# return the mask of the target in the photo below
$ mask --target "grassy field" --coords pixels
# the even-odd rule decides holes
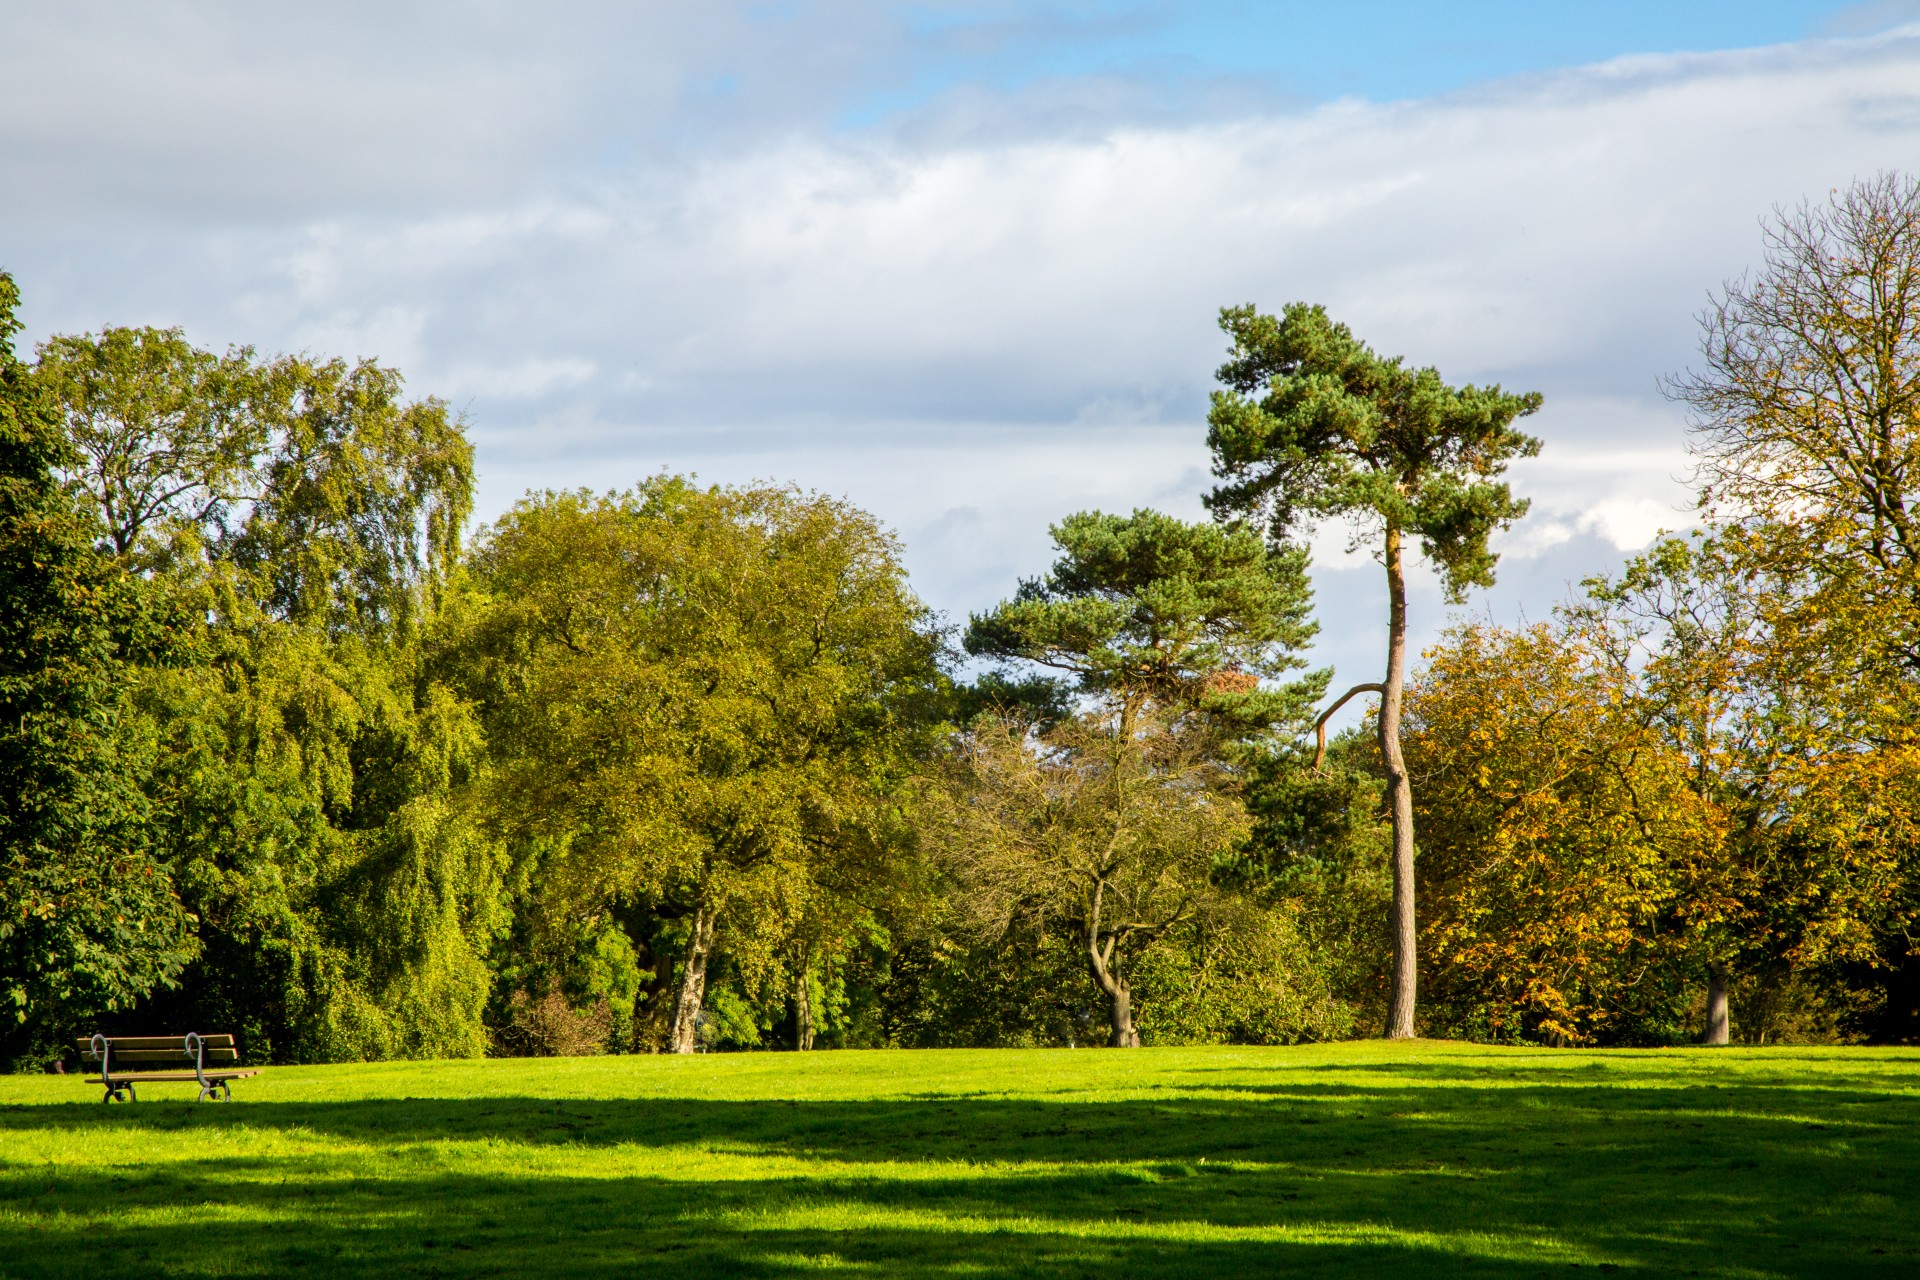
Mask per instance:
[[[238,1276],[797,1275],[830,1272],[893,1276],[1562,1276],[1592,1271],[1662,1276],[1920,1276],[1920,1050],[1516,1051],[1433,1043],[1248,1050],[882,1052],[436,1063],[276,1069],[236,1086],[232,1105],[194,1105],[191,1086],[152,1086],[138,1105],[102,1106],[96,1089],[70,1077],[0,1077],[0,1277]]]

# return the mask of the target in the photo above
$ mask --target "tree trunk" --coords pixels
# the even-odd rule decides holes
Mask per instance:
[[[1728,971],[1725,965],[1717,962],[1709,965],[1709,975],[1706,1018],[1706,1026],[1700,1041],[1704,1045],[1726,1046],[1729,1042],[1729,1024],[1727,986]]]
[[[1110,995],[1109,1019],[1111,1024],[1109,1047],[1122,1048],[1140,1048],[1140,1037],[1131,1017],[1130,998],[1130,987],[1123,981],[1116,980],[1114,990]]]
[[[1393,963],[1391,992],[1385,1035],[1389,1040],[1414,1037],[1417,991],[1417,944],[1414,870],[1415,848],[1411,788],[1400,744],[1400,721],[1403,702],[1407,624],[1401,531],[1391,525],[1386,529],[1383,549],[1389,589],[1390,611],[1388,660],[1379,718],[1379,743],[1387,775],[1386,796],[1393,840],[1392,875]]]
[[[1140,1038],[1131,1018],[1130,988],[1122,978],[1110,969],[1100,950],[1097,933],[1090,937],[1088,945],[1088,958],[1095,981],[1109,1001],[1110,1038],[1108,1046],[1118,1048],[1134,1048],[1140,1046]]]
[[[794,1011],[794,1047],[796,1051],[810,1051],[814,1047],[815,1025],[811,1003],[807,969],[804,963],[797,967],[792,996]]]
[[[697,1045],[698,1022],[703,1003],[707,968],[713,938],[713,916],[704,902],[695,913],[668,1050],[675,1054],[693,1053]]]

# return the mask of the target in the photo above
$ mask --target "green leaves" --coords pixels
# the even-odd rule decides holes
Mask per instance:
[[[300,357],[280,360],[270,370],[268,407],[278,446],[261,463],[263,490],[234,546],[234,560],[262,577],[267,605],[282,616],[371,635],[390,625],[405,631],[433,604],[459,554],[459,536],[471,512],[473,485],[472,448],[459,424],[438,399],[404,403],[400,374],[371,362],[315,361]]]
[[[257,493],[259,455],[267,448],[271,427],[266,407],[269,379],[249,348],[236,348],[223,357],[192,347],[179,329],[109,327],[96,336],[57,335],[41,345],[34,379],[59,406],[73,451],[72,475],[91,498],[115,554],[149,560],[164,553],[167,541],[183,533],[217,537],[229,530],[238,508]]]
[[[0,894],[0,983],[17,1025],[0,1031],[8,1056],[45,1048],[73,1018],[125,1007],[176,976],[196,948],[172,879],[152,855],[151,814],[139,784],[154,747],[132,705],[140,657],[165,639],[160,592],[93,547],[94,524],[76,506],[52,468],[71,459],[55,403],[17,360],[4,339],[16,331],[14,282],[0,273]]]
[[[473,503],[472,448],[440,400],[405,401],[400,373],[375,363],[288,356],[263,361],[248,347],[218,355],[193,347],[179,330],[109,328],[96,335],[59,335],[42,344],[33,379],[59,413],[67,446],[59,466],[88,499],[116,556],[144,570],[161,572],[208,562],[243,571],[235,585],[276,617],[370,637],[413,626],[431,606],[458,558],[460,534]]]
[[[1415,534],[1453,601],[1471,587],[1491,585],[1496,557],[1487,545],[1491,534],[1519,519],[1528,508],[1499,477],[1514,458],[1536,455],[1540,441],[1515,430],[1512,422],[1539,409],[1538,393],[1510,394],[1497,387],[1448,387],[1434,368],[1408,369],[1399,357],[1380,357],[1314,304],[1294,303],[1277,319],[1245,306],[1222,309],[1220,324],[1233,341],[1231,358],[1216,373],[1226,389],[1214,393],[1208,421],[1216,475],[1224,480],[1206,499],[1215,514],[1260,518],[1280,541],[1295,538],[1321,519],[1336,517]]]
[[[623,495],[547,494],[528,499],[481,537],[473,577],[485,598],[460,647],[502,768],[493,798],[500,821],[521,842],[549,849],[537,892],[564,911],[585,912],[644,901],[670,917],[700,909],[717,914],[719,947],[757,979],[780,964],[795,939],[830,954],[893,877],[883,833],[889,792],[933,731],[924,716],[938,681],[935,639],[905,582],[894,540],[866,514],[829,499],[776,487],[698,489],[680,478],[658,477]]]
[[[963,643],[972,655],[1033,663],[1072,674],[1080,692],[1134,706],[1149,699],[1236,715],[1246,727],[1270,728],[1300,715],[1325,679],[1318,677],[1276,689],[1262,685],[1304,665],[1296,655],[1313,636],[1304,552],[1290,547],[1268,548],[1256,532],[1243,526],[1189,523],[1143,508],[1126,517],[1092,512],[1073,514],[1051,529],[1062,555],[1045,578],[1023,582],[1014,598],[972,618]]]
[[[212,1017],[246,1036],[256,1052],[292,1059],[475,1054],[485,1047],[480,1018],[490,979],[481,957],[502,921],[496,850],[465,798],[485,764],[474,712],[426,667],[425,632],[446,623],[441,606],[472,499],[471,445],[441,402],[405,400],[400,374],[376,363],[199,351],[177,330],[111,328],[47,341],[29,381],[48,417],[44,456],[82,501],[64,517],[91,560],[14,528],[0,546],[66,576],[68,611],[53,626],[76,641],[117,646],[112,712],[144,751],[116,738],[111,761],[128,797],[126,831],[109,830],[110,805],[88,801],[99,825],[79,843],[95,861],[133,838],[201,920],[170,917],[178,960],[206,945],[206,968],[184,971],[188,989],[151,1007],[164,1016]],[[21,577],[7,583],[9,616],[34,617],[34,585]],[[71,669],[41,655],[41,685],[72,678]],[[70,617],[76,608],[112,624],[88,632]]]

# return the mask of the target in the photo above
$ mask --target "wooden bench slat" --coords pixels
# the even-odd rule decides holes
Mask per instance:
[[[114,1083],[161,1081],[175,1081],[190,1082],[199,1080],[194,1071],[161,1072],[115,1073],[112,1079]],[[204,1073],[207,1081],[241,1079],[259,1075],[258,1069],[237,1070],[209,1070]],[[87,1077],[86,1083],[103,1085],[108,1082],[97,1076]]]
[[[175,1036],[121,1037],[110,1036],[106,1037],[114,1051],[145,1049],[179,1048],[184,1046],[185,1034]],[[208,1049],[234,1047],[235,1039],[232,1034],[202,1035],[201,1040]],[[86,1049],[91,1047],[91,1036],[75,1041],[79,1048]]]
[[[194,1055],[178,1049],[168,1050],[123,1050],[116,1047],[109,1051],[110,1061],[114,1063],[126,1062],[194,1060]],[[207,1049],[202,1056],[204,1062],[228,1062],[237,1061],[239,1055],[235,1049]],[[82,1056],[89,1062],[98,1061],[94,1054],[89,1053]]]

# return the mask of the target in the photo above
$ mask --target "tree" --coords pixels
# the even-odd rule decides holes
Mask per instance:
[[[1880,627],[1883,619],[1855,593],[1832,592],[1758,527],[1735,527],[1658,542],[1615,579],[1589,582],[1587,601],[1569,609],[1596,652],[1603,653],[1661,749],[1685,761],[1688,791],[1721,813],[1722,839],[1695,861],[1684,884],[1694,953],[1706,963],[1708,995],[1704,1042],[1724,1044],[1730,1039],[1729,988],[1740,979],[1785,978],[1846,964],[1881,965],[1880,947],[1903,948],[1920,910],[1914,873],[1920,838],[1912,817],[1920,744],[1886,720],[1904,685]]]
[[[436,622],[439,590],[455,560],[472,489],[471,445],[440,402],[403,400],[399,373],[371,362],[260,359],[244,347],[220,356],[192,347],[178,330],[107,329],[96,335],[58,336],[42,344],[32,382],[50,400],[71,443],[58,465],[95,520],[122,576],[169,600],[178,616],[170,661],[126,680],[126,711],[153,747],[141,784],[144,838],[196,919],[198,958],[177,991],[150,994],[144,1017],[228,1025],[245,1036],[249,1051],[274,1060],[476,1055],[485,1049],[486,953],[500,922],[496,854],[463,801],[484,761],[473,713],[427,667],[423,633]]]
[[[1704,367],[1672,380],[1667,390],[1693,409],[1691,443],[1700,466],[1702,512],[1717,526],[1720,554],[1740,576],[1765,585],[1768,716],[1793,732],[1768,734],[1798,771],[1823,763],[1805,782],[1865,770],[1880,780],[1868,793],[1888,796],[1920,741],[1920,535],[1913,509],[1920,466],[1920,180],[1885,173],[1776,216],[1763,227],[1765,261],[1755,273],[1727,284],[1701,317]],[[1916,893],[1909,884],[1891,899],[1901,904],[1877,930],[1875,967],[1920,992],[1920,950],[1910,943]],[[1904,860],[1895,809],[1876,801],[1861,807],[1890,815],[1878,838],[1866,827],[1841,844],[1815,843],[1832,855],[1845,847],[1887,863]],[[1920,1037],[1920,1000],[1909,996],[1884,1035]],[[1851,914],[1853,927],[1813,935],[1860,940],[1860,925],[1874,913],[1820,912],[1830,922]]]
[[[405,402],[401,374],[374,362],[284,357],[270,369],[266,406],[272,422],[275,447],[258,464],[262,479],[260,496],[233,542],[232,558],[264,584],[264,602],[277,616],[363,635],[406,634],[438,605],[437,593],[457,563],[474,490],[473,451],[460,423],[437,398]]]
[[[1056,921],[1072,935],[1107,1006],[1110,1047],[1138,1047],[1130,975],[1143,956],[1173,930],[1218,911],[1225,897],[1212,885],[1211,872],[1244,839],[1249,823],[1231,774],[1203,747],[1205,735],[1180,732],[1176,716],[1152,707],[1136,714],[1127,732],[1119,731],[1116,712],[1077,716],[1032,741],[1024,724],[995,717],[983,718],[957,744],[941,784],[931,790],[925,812],[936,857],[957,883],[959,907],[974,934],[1001,945],[1024,927],[1042,935]]]
[[[1353,1027],[1383,1024],[1390,976],[1391,831],[1382,818],[1383,778],[1375,736],[1363,726],[1338,733],[1319,754],[1319,763],[1297,742],[1275,743],[1253,755],[1246,771],[1247,802],[1254,825],[1248,840],[1223,873],[1248,894],[1282,905],[1340,1006],[1342,1019]]]
[[[1572,1043],[1667,1038],[1679,1016],[1678,977],[1711,951],[1731,916],[1743,915],[1745,886],[1728,879],[1729,812],[1695,784],[1694,761],[1661,734],[1634,668],[1615,661],[1607,643],[1575,618],[1515,632],[1478,624],[1455,629],[1435,648],[1408,694],[1406,751],[1409,765],[1422,779],[1416,810],[1422,833],[1420,880],[1427,917],[1422,939],[1436,973],[1431,995],[1459,1034]]]
[[[1071,515],[1050,530],[1061,555],[1046,577],[1022,582],[1015,597],[971,619],[964,641],[969,654],[1029,663],[1071,674],[1076,692],[1099,700],[1115,713],[1116,732],[1125,734],[1147,706],[1202,708],[1233,722],[1236,731],[1261,732],[1301,720],[1327,682],[1324,673],[1281,687],[1262,686],[1304,665],[1298,654],[1314,636],[1303,550],[1268,546],[1247,528],[1190,523],[1143,508],[1126,517],[1090,512]]]
[[[1834,978],[1847,966],[1874,962],[1881,939],[1903,936],[1914,920],[1916,753],[1906,745],[1839,736],[1859,691],[1842,675],[1864,643],[1851,620],[1805,616],[1805,582],[1767,577],[1743,529],[1663,540],[1543,625],[1516,632],[1475,625],[1450,632],[1409,691],[1407,757],[1417,775],[1426,953],[1439,972],[1434,994],[1452,1025],[1467,1034],[1538,1035],[1564,1041],[1661,1042],[1678,1038],[1690,998],[1706,987],[1702,1042],[1759,1041],[1799,1023],[1801,1032],[1836,1029],[1856,1000]],[[1749,1001],[1740,1025],[1731,1016],[1736,991]]]
[[[1279,678],[1304,665],[1298,655],[1313,633],[1303,551],[1268,545],[1248,527],[1186,522],[1147,509],[1125,517],[1090,512],[1068,516],[1050,531],[1062,554],[1045,577],[1023,582],[1014,598],[972,618],[964,640],[969,653],[1064,671],[1093,710],[1062,718],[1029,744],[1006,715],[989,717],[963,738],[945,797],[946,832],[939,855],[955,878],[975,928],[999,937],[1023,925],[1044,934],[1049,919],[1070,920],[1090,974],[1108,1007],[1112,1046],[1137,1046],[1129,971],[1180,926],[1219,914],[1228,900],[1211,881],[1246,827],[1231,759],[1245,754],[1245,741],[1301,725],[1326,684],[1322,673],[1282,685]]]
[[[75,478],[90,496],[115,554],[128,558],[171,525],[224,534],[241,515],[240,508],[258,493],[257,463],[268,445],[273,422],[263,403],[269,380],[249,348],[237,348],[220,357],[192,346],[179,329],[109,327],[97,335],[58,335],[39,345],[35,377],[62,409],[66,436],[73,448]]]
[[[13,354],[18,293],[11,276],[0,272],[0,896],[0,994],[9,1015],[0,1039],[11,1057],[50,1049],[82,1019],[124,1009],[177,978],[196,950],[191,923],[166,868],[152,857],[148,809],[141,788],[152,747],[130,705],[136,664],[167,647],[166,602],[92,546],[96,530],[55,475],[70,459],[56,406]]]
[[[68,473],[98,512],[115,554],[144,569],[195,556],[245,570],[251,595],[275,617],[374,637],[418,623],[455,562],[473,497],[472,449],[459,422],[438,399],[406,401],[400,372],[373,362],[291,356],[262,359],[243,346],[220,356],[192,346],[180,330],[108,328],[96,335],[58,335],[41,344],[34,378],[59,405],[72,450]]]
[[[890,796],[923,729],[936,652],[920,603],[907,591],[895,541],[866,514],[828,499],[774,487],[704,489],[661,476],[624,495],[549,494],[524,501],[483,536],[473,570],[488,599],[467,642],[467,661],[501,765],[495,801],[501,822],[523,848],[544,848],[547,893],[582,906],[644,902],[677,924],[680,973],[667,1044],[675,1053],[694,1050],[712,962],[722,952],[757,978],[779,971],[796,941],[820,942],[810,925],[838,908],[827,899],[871,900],[893,871],[884,833]]]
[[[1380,694],[1379,741],[1387,776],[1387,802],[1394,840],[1394,967],[1386,1033],[1391,1038],[1412,1037],[1417,993],[1413,798],[1400,742],[1408,622],[1403,541],[1412,536],[1437,570],[1449,601],[1459,601],[1469,587],[1491,585],[1497,559],[1488,537],[1523,516],[1527,508],[1500,479],[1512,459],[1536,454],[1540,443],[1511,425],[1540,406],[1538,393],[1512,394],[1495,387],[1449,387],[1434,368],[1409,369],[1399,357],[1381,358],[1317,306],[1296,302],[1275,319],[1247,306],[1223,309],[1220,324],[1232,340],[1231,357],[1216,373],[1226,389],[1214,392],[1208,422],[1215,474],[1225,480],[1206,499],[1216,516],[1261,517],[1277,542],[1289,541],[1323,518],[1337,517],[1356,524],[1356,539],[1377,535],[1377,553],[1386,573],[1389,603],[1387,661],[1384,681],[1357,685],[1326,708],[1319,725],[1359,692]]]
[[[1898,602],[1903,626],[1897,640],[1910,664],[1920,668],[1920,651],[1906,631],[1920,602],[1920,532],[1912,509],[1920,476],[1920,180],[1887,173],[1834,195],[1827,205],[1780,213],[1764,229],[1765,263],[1758,275],[1729,283],[1701,317],[1704,369],[1673,379],[1667,389],[1694,409],[1692,446],[1700,463],[1703,509],[1730,521],[1766,526],[1782,553],[1796,557],[1821,577],[1849,580]]]

